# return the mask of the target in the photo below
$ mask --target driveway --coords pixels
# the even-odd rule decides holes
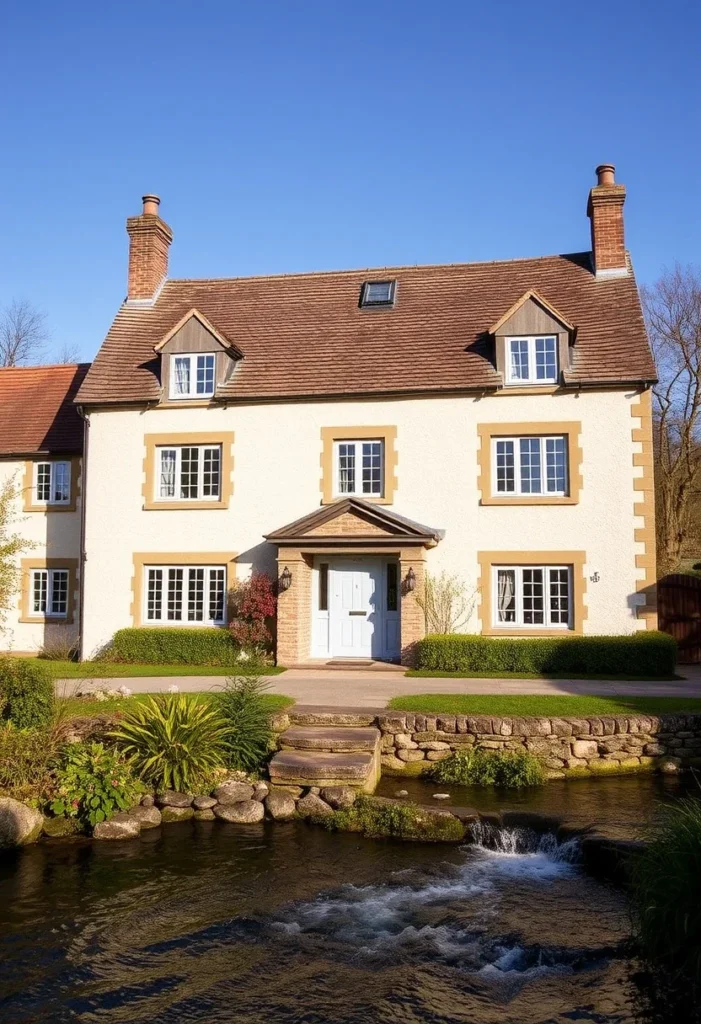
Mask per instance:
[[[326,670],[291,669],[280,675],[269,677],[271,692],[286,694],[302,704],[383,708],[393,696],[429,693],[452,693],[502,695],[646,696],[701,697],[701,671],[698,666],[683,666],[678,671],[687,678],[668,682],[651,682],[588,680],[414,678],[404,676],[400,671]],[[94,685],[109,688],[127,685],[134,693],[165,691],[175,683],[184,692],[197,692],[218,689],[225,683],[222,677],[200,676],[146,677],[121,679],[91,680]],[[77,680],[57,681],[57,692],[68,695],[76,689]]]

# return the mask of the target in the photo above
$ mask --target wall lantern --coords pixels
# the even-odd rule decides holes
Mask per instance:
[[[280,591],[286,591],[290,588],[292,581],[292,575],[288,567],[285,566],[279,578],[279,587]]]
[[[416,588],[416,576],[412,566],[410,567],[406,576],[406,588],[407,592],[413,592]]]

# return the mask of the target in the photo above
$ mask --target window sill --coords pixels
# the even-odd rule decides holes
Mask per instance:
[[[539,395],[546,394],[552,394],[561,390],[561,385],[554,383],[548,383],[540,385],[518,385],[505,383],[502,388],[495,392],[496,395],[530,395],[535,394]]]
[[[228,501],[192,501],[156,501],[144,502],[142,509],[148,511],[156,510],[161,511],[174,511],[185,510],[192,511],[219,510],[228,509],[229,506]]]
[[[76,501],[72,501],[64,504],[26,504],[23,508],[23,512],[39,512],[44,514],[58,512],[56,513],[76,512]]]
[[[163,621],[152,620],[139,623],[133,628],[148,629],[159,629],[163,628],[186,629],[226,629],[228,624],[224,623],[191,622],[185,621]]]
[[[211,405],[216,396],[212,395],[205,398],[185,398],[179,399],[167,398],[163,398],[156,408],[173,407],[207,407]]]
[[[488,506],[504,505],[509,506],[517,505],[515,506],[535,505],[539,506],[550,505],[576,505],[580,503],[578,497],[570,496],[557,496],[537,495],[529,496],[525,495],[521,496],[513,495],[515,496],[503,496],[482,497],[479,505]]]
[[[44,625],[49,624],[54,624],[58,625],[65,624],[73,624],[73,616],[39,615],[34,616],[21,616],[17,621],[22,624]]]
[[[515,627],[511,628],[505,627],[487,627],[482,629],[481,636],[515,637],[520,638],[532,636],[539,637],[566,637],[578,635],[582,635],[582,630],[565,627]]]
[[[389,505],[393,504],[393,500],[387,497],[382,497],[370,495],[356,494],[346,494],[334,495],[327,499],[323,499],[321,504],[326,505],[333,504],[341,500],[353,498],[373,504],[384,505]]]

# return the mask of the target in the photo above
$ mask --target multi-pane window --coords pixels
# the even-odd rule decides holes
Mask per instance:
[[[199,398],[211,396],[215,389],[215,374],[216,356],[212,353],[206,354],[175,354],[171,356],[170,393],[170,399]]]
[[[158,470],[155,499],[166,501],[193,500],[219,500],[221,488],[221,445],[201,445],[197,446],[175,446],[161,447],[157,449]]]
[[[396,284],[396,280],[387,280],[383,281],[370,281],[365,283],[362,290],[361,299],[361,306],[391,306],[394,302]]]
[[[496,626],[513,627],[553,627],[572,628],[571,566],[504,566],[494,568],[494,598],[493,621]]]
[[[35,488],[37,504],[58,505],[64,505],[70,503],[70,481],[71,463],[66,461],[59,462],[36,462],[35,467]]]
[[[31,585],[30,602],[31,614],[63,618],[67,617],[68,613],[69,583],[69,569],[33,569],[31,573]]]
[[[181,623],[212,625],[224,624],[226,616],[226,569],[221,566],[155,566],[145,568],[144,607],[145,621],[164,624]]]
[[[352,495],[383,496],[384,456],[384,442],[380,440],[359,441],[345,440],[336,443],[336,493],[340,495]]]
[[[566,496],[568,492],[568,449],[566,436],[528,436],[530,437],[493,438],[494,490],[495,495],[528,495]]]
[[[507,339],[507,384],[541,384],[556,383],[558,378],[557,336],[534,336]]]

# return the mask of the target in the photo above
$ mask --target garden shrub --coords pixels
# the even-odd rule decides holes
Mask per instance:
[[[544,767],[537,757],[525,750],[513,750],[494,751],[477,748],[466,751],[458,751],[437,762],[431,773],[433,780],[444,784],[491,785],[507,788],[517,788],[540,785],[545,781]]]
[[[666,633],[642,631],[628,636],[535,637],[531,638],[488,637],[466,634],[430,635],[416,643],[416,667],[424,670],[479,673],[513,672],[535,674],[620,675],[669,676],[674,674],[676,662],[676,641]]]
[[[269,684],[257,677],[243,677],[227,679],[224,690],[215,697],[220,716],[224,723],[225,760],[228,767],[250,772],[259,770],[271,749],[272,732],[270,724],[270,711],[264,696]]]
[[[83,826],[93,826],[107,820],[119,811],[126,810],[136,803],[143,788],[134,776],[130,767],[118,752],[99,743],[74,743],[65,745],[61,762],[56,771],[57,796],[50,806],[55,815],[76,818]]]
[[[275,617],[277,604],[273,581],[266,573],[253,572],[249,579],[238,582],[231,594],[232,614],[229,630],[235,645],[259,657],[272,648],[272,636],[268,623]]]
[[[661,1006],[670,1020],[688,1019],[681,1011],[687,1006],[701,1003],[701,802],[697,799],[683,799],[665,809],[643,834],[644,845],[638,857],[631,861],[631,888],[634,929],[641,957],[650,972],[653,1001]]]
[[[52,722],[55,707],[54,681],[46,666],[27,658],[15,658],[0,656],[0,698],[2,718],[10,721],[19,729],[41,728]]]
[[[465,829],[459,820],[451,815],[427,812],[409,801],[399,804],[391,802],[384,803],[372,798],[359,796],[350,808],[337,811],[332,815],[319,819],[327,828],[340,831],[359,832],[369,838],[395,838],[405,840],[439,841],[456,842],[464,839]]]
[[[224,725],[215,702],[203,703],[186,694],[159,694],[139,703],[125,713],[116,730],[110,734],[123,752],[136,775],[160,791],[171,789],[184,792],[192,792],[209,784],[216,770],[224,766]]]
[[[190,629],[186,628],[147,628],[123,628],[115,633],[110,646],[104,655],[105,661],[141,664],[167,664],[234,665],[242,652],[240,646],[234,643],[228,630],[217,628]]]
[[[60,742],[52,729],[18,729],[11,723],[0,725],[0,789],[5,794],[20,799],[40,798],[49,794],[53,785],[51,770]]]

